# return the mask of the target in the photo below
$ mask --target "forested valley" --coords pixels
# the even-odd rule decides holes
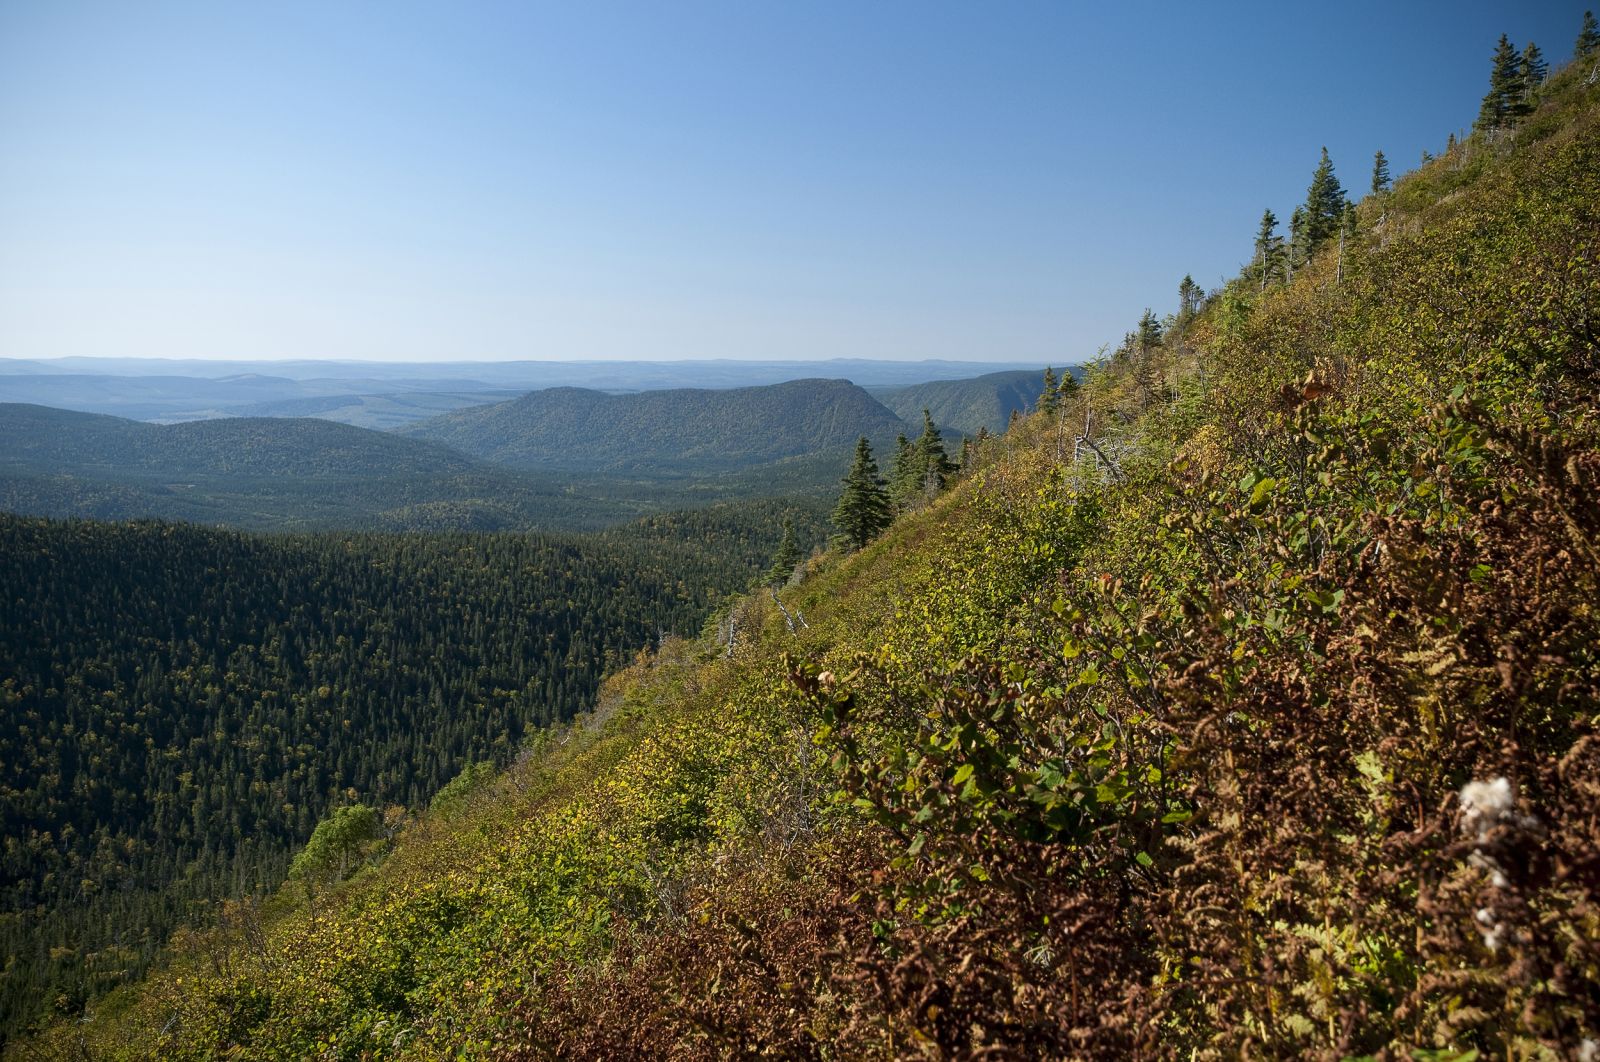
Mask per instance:
[[[727,592],[743,590],[768,561],[787,518],[808,549],[826,537],[816,505],[764,502],[664,514],[592,536],[343,534],[258,536],[179,524],[63,522],[0,515],[0,830],[0,937],[7,959],[0,981],[0,1014],[8,1031],[46,1013],[71,1013],[100,991],[139,975],[175,928],[212,919],[219,901],[261,895],[283,883],[291,858],[331,807],[361,801],[381,811],[390,834],[469,766],[506,766],[532,735],[592,707],[599,680],[663,637],[693,635]]]
[[[775,503],[656,517],[591,538],[346,535],[258,537],[172,525],[6,521],[5,615],[10,670],[6,800],[26,810],[33,850],[18,861],[7,937],[33,948],[7,968],[79,987],[54,1019],[10,1044],[16,1058],[667,1059],[1119,1058],[1593,1062],[1600,1046],[1600,23],[1586,13],[1571,61],[1551,67],[1537,47],[1500,39],[1476,125],[1396,176],[1380,151],[1349,192],[1326,148],[1305,159],[1309,183],[1283,234],[1271,209],[1238,237],[1242,268],[1209,291],[1185,275],[1083,371],[1043,376],[1031,410],[948,449],[930,410],[891,449],[862,434],[842,461],[826,548],[820,512]],[[161,931],[199,913],[204,874],[233,896],[154,953]],[[39,1014],[43,1001],[8,982],[14,1025]],[[119,962],[145,976],[104,993]],[[136,959],[120,930],[148,925]]]

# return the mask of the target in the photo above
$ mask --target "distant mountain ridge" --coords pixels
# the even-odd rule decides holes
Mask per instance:
[[[973,436],[982,428],[996,434],[1005,430],[1013,413],[1025,414],[1034,410],[1043,388],[1043,369],[995,372],[963,380],[937,380],[899,388],[869,388],[881,402],[910,423],[918,423],[925,408],[942,429]],[[1056,369],[1058,379],[1073,371],[1072,367]]]
[[[83,471],[154,472],[164,475],[308,476],[323,475],[354,476],[408,474],[454,475],[481,470],[480,464],[443,446],[325,420],[306,418],[229,418],[160,426],[108,415],[81,413],[28,404],[2,403],[0,407],[0,461]]]
[[[163,425],[24,404],[0,404],[0,510],[43,516],[111,518],[158,517],[254,529],[329,528],[403,530],[522,530],[534,527],[599,527],[654,508],[576,494],[567,484],[500,469],[431,442],[318,419],[232,418]]]
[[[891,438],[906,427],[900,417],[857,385],[846,380],[810,379],[728,390],[678,389],[619,394],[565,387],[534,391],[512,401],[458,410],[399,429],[399,434],[441,442],[470,455],[512,467],[575,472],[647,472],[688,474],[732,471],[795,457],[842,450],[863,435],[876,440]]]

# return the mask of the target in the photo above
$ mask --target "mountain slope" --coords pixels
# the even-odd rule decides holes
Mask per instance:
[[[445,443],[463,452],[512,467],[575,472],[720,473],[810,454],[840,452],[862,435],[875,439],[890,438],[903,427],[898,417],[857,386],[844,380],[800,380],[767,386],[718,390],[681,389],[617,395],[575,388],[555,388],[533,392],[510,402],[460,410],[399,429],[404,435]]]
[[[227,924],[173,953],[171,969],[94,1021],[55,1029],[46,1046],[146,1056],[567,1057],[1584,1058],[1600,1036],[1600,504],[1600,91],[1567,70],[1514,135],[1476,136],[1356,210],[1356,233],[1297,264],[1292,283],[1241,275],[1167,336],[1128,345],[1091,370],[1067,411],[1080,443],[1035,417],[980,450],[964,480],[857,554],[826,557],[783,594],[746,597],[694,644],[667,643],[608,682],[590,725],[562,733],[498,778],[481,778],[383,852],[369,851],[313,905],[288,892],[269,916]]]
[[[234,418],[158,426],[116,417],[21,404],[0,404],[0,450],[5,461],[39,470],[84,473],[103,471],[148,473],[161,476],[216,475],[248,477],[271,476],[332,476],[453,475],[480,470],[482,465],[443,446],[320,419]]]
[[[187,520],[261,530],[327,528],[449,530],[504,530],[537,527],[585,528],[608,525],[644,512],[688,503],[683,499],[640,495],[600,485],[594,490],[497,468],[431,442],[318,419],[234,418],[161,425],[22,404],[0,404],[0,510],[45,516],[114,519],[146,517]]]
[[[975,436],[981,428],[997,434],[1005,429],[1013,413],[1025,413],[1033,409],[1042,390],[1043,372],[1027,370],[992,373],[966,380],[934,381],[901,388],[876,390],[876,395],[883,404],[909,423],[920,423],[923,410],[928,410],[936,423],[947,430]]]

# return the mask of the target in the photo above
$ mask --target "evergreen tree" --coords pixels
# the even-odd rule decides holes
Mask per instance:
[[[1390,173],[1386,157],[1380,149],[1375,153],[1371,189],[1374,194],[1385,192],[1391,187]]]
[[[862,548],[888,526],[892,520],[889,499],[866,437],[862,436],[858,440],[852,465],[842,481],[842,490],[831,519],[852,549]]]
[[[1325,146],[1321,152],[1321,157],[1310,184],[1304,209],[1303,236],[1305,243],[1305,256],[1309,258],[1325,241],[1337,234],[1345,203],[1345,194],[1336,177],[1329,153]]]
[[[1256,263],[1260,278],[1260,287],[1264,291],[1268,281],[1281,271],[1283,254],[1283,245],[1281,237],[1276,234],[1277,219],[1272,210],[1266,209],[1263,214],[1255,241]]]
[[[764,584],[771,586],[781,586],[788,582],[800,560],[801,556],[794,529],[792,517],[786,514],[783,521],[782,538],[769,568],[764,577]]]
[[[902,432],[897,436],[895,457],[892,464],[888,487],[891,500],[899,507],[907,505],[920,489],[923,475],[923,468],[915,448]]]
[[[924,409],[924,430],[916,444],[916,449],[921,465],[923,490],[932,494],[944,488],[950,475],[957,469],[950,460],[944,446],[941,434],[932,420],[930,410]]]
[[[1185,275],[1179,286],[1179,311],[1178,318],[1180,322],[1186,320],[1197,312],[1204,295],[1203,289],[1194,282],[1191,275]]]
[[[1476,126],[1479,130],[1490,133],[1512,125],[1528,111],[1521,57],[1505,34],[1501,34],[1493,60],[1490,88],[1482,102]]]
[[[1057,388],[1058,399],[1063,401],[1076,394],[1078,387],[1078,381],[1070,370],[1065,370],[1061,376]]]
[[[1147,356],[1155,346],[1161,345],[1162,337],[1162,325],[1151,309],[1147,307],[1140,320],[1137,335],[1137,340],[1141,356]]]
[[[1521,71],[1524,84],[1525,98],[1529,98],[1548,79],[1548,66],[1538,45],[1530,41],[1522,53]]]
[[[1574,47],[1574,61],[1586,59],[1600,50],[1600,25],[1591,11],[1585,10],[1583,18],[1582,27]]]
[[[1047,366],[1044,374],[1042,390],[1037,402],[1037,408],[1046,413],[1053,413],[1057,410],[1059,401],[1059,391],[1057,379],[1053,371],[1053,367]]]
[[[1306,209],[1302,206],[1297,206],[1291,216],[1289,242],[1286,257],[1286,279],[1292,280],[1294,270],[1305,258],[1307,253],[1306,242]]]

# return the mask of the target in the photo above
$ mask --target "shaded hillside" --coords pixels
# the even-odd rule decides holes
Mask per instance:
[[[510,402],[461,410],[400,429],[405,435],[444,443],[466,453],[507,466],[548,471],[693,474],[723,473],[808,454],[842,452],[862,435],[879,440],[892,437],[904,427],[899,418],[856,385],[844,380],[801,380],[767,386],[724,390],[681,389],[617,395],[575,388],[538,390]]]
[[[965,380],[935,381],[894,389],[874,389],[874,393],[883,404],[909,423],[920,423],[923,409],[927,409],[936,423],[946,430],[974,436],[982,427],[993,433],[1004,431],[1014,412],[1027,413],[1035,407],[1043,386],[1043,371],[1024,370],[992,373]]]

